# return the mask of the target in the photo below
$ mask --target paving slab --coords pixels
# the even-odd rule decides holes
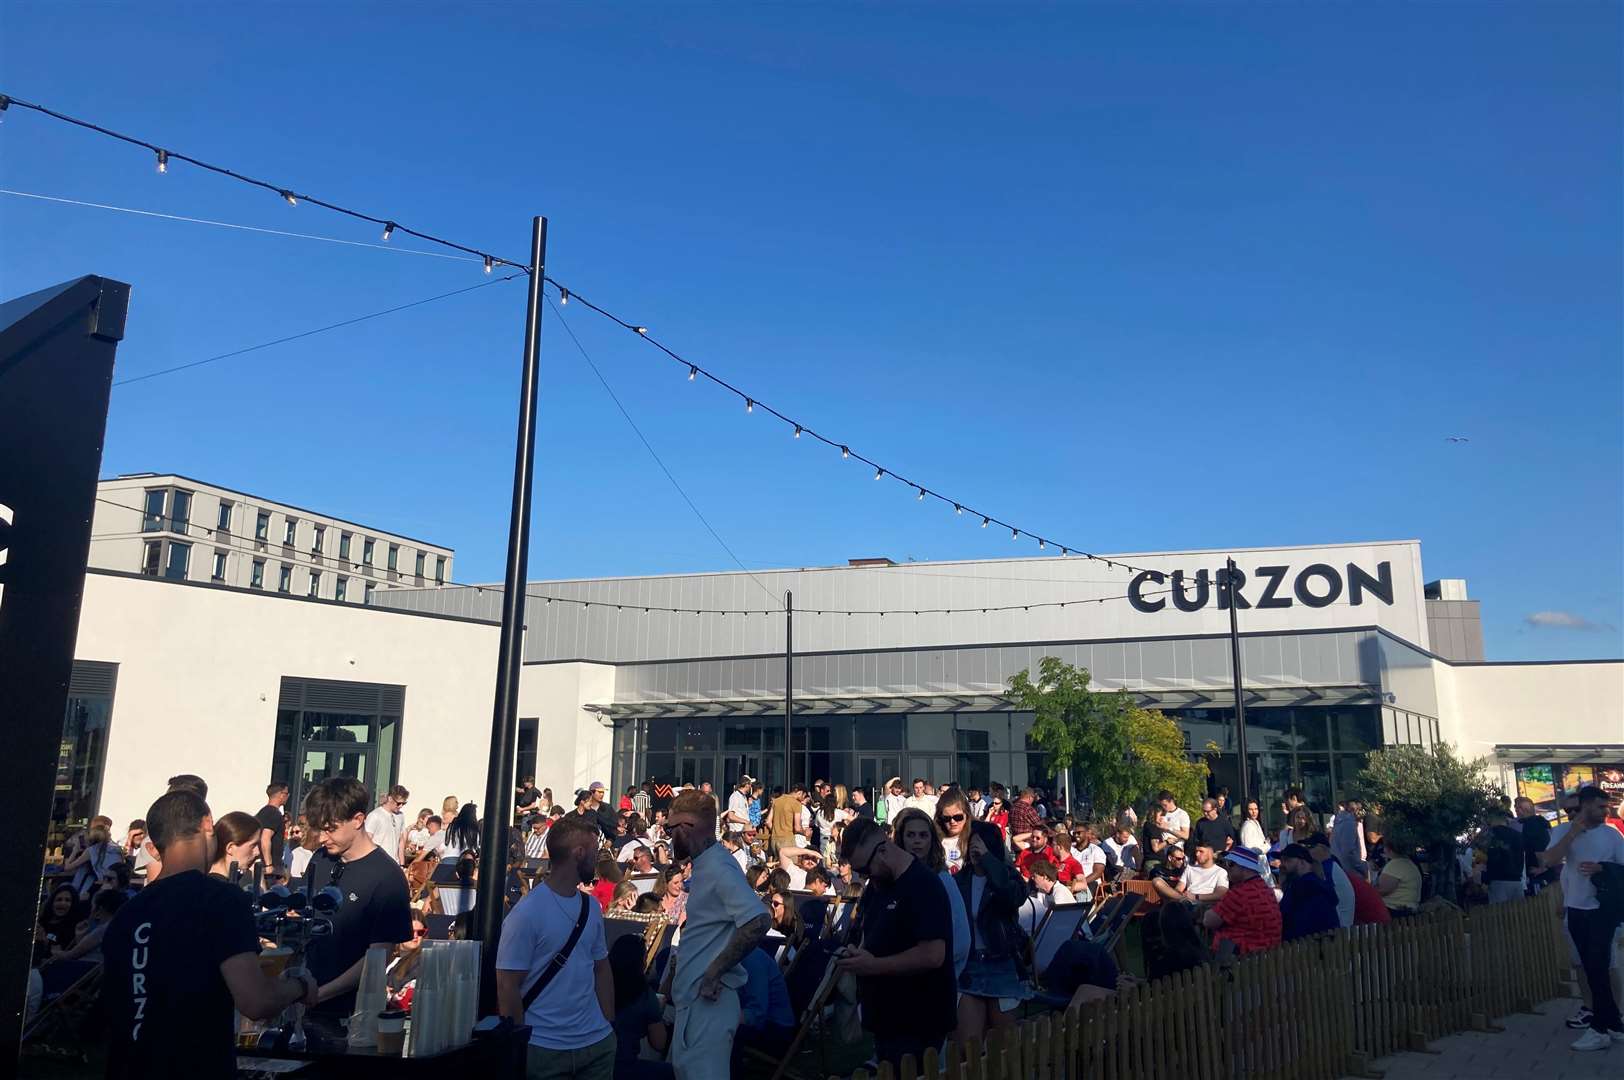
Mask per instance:
[[[1505,1017],[1496,1022],[1506,1030],[1492,1033],[1471,1032],[1446,1037],[1429,1044],[1436,1053],[1403,1053],[1376,1060],[1374,1068],[1384,1073],[1384,1080],[1521,1080],[1621,1080],[1624,1076],[1624,1043],[1616,1043],[1603,1051],[1579,1052],[1569,1046],[1581,1033],[1567,1028],[1564,1021],[1580,1006],[1578,999],[1546,1001],[1536,1014],[1518,1014]]]

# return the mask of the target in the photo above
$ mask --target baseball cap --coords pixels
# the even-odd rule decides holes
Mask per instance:
[[[1312,856],[1307,847],[1298,843],[1292,843],[1283,848],[1279,853],[1281,860],[1288,859],[1312,860]]]
[[[1222,861],[1250,870],[1261,875],[1265,872],[1262,862],[1257,854],[1252,849],[1237,847],[1230,850],[1222,855]]]

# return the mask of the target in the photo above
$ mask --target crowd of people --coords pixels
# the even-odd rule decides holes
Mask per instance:
[[[1132,890],[1153,901],[1141,922],[1148,979],[1343,927],[1407,917],[1423,907],[1428,876],[1410,838],[1384,835],[1379,813],[1351,800],[1324,817],[1289,789],[1268,821],[1256,800],[1235,811],[1222,788],[1190,814],[1170,792],[1101,817],[1072,813],[1042,791],[889,780],[872,794],[821,780],[772,789],[745,775],[729,789],[649,782],[613,798],[596,782],[560,802],[526,776],[514,793],[504,873],[506,910],[495,958],[500,1015],[529,1029],[529,1078],[696,1078],[733,1075],[744,1053],[782,1056],[815,998],[858,1018],[884,1061],[1012,1023],[1022,1002],[1045,993],[1105,995],[1132,981],[1105,950],[1069,941],[1038,979],[1029,945],[1049,911]],[[291,814],[286,784],[271,783],[262,809],[211,815],[203,780],[182,774],[118,842],[104,817],[70,840],[41,909],[35,952],[42,978],[56,965],[101,961],[111,1075],[229,1074],[239,1017],[265,1021],[300,1002],[314,1028],[343,1033],[370,945],[388,946],[390,1006],[410,1009],[420,948],[436,916],[457,915],[451,934],[467,932],[450,899],[479,877],[481,824],[477,807],[452,796],[407,818],[410,792],[395,784],[378,799],[358,780],[334,777],[314,784]],[[1607,881],[1624,869],[1624,825],[1597,788],[1569,794],[1555,829],[1525,799],[1492,820],[1469,844],[1468,875],[1489,902],[1505,902],[1561,880],[1574,963],[1585,973],[1578,1050],[1624,1040],[1609,970],[1620,923]],[[252,893],[279,884],[343,894],[331,934],[312,940],[305,966],[267,975],[249,903]],[[663,915],[672,939],[648,965],[642,936],[608,936],[609,920]]]

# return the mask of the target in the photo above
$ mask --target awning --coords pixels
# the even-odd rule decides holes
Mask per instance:
[[[959,693],[873,694],[826,696],[795,696],[794,708],[798,715],[855,715],[936,712],[989,712],[1018,710],[1018,704],[1004,693]],[[753,717],[783,714],[784,698],[780,696],[718,699],[693,699],[589,704],[584,707],[608,720]],[[1374,704],[1381,700],[1378,688],[1366,686],[1320,687],[1254,687],[1245,689],[1247,707]],[[1230,691],[1212,688],[1203,690],[1139,691],[1134,696],[1143,707],[1170,709],[1230,706],[1233,696]]]
[[[1496,756],[1511,763],[1545,764],[1578,764],[1585,763],[1616,764],[1624,761],[1624,744],[1496,744],[1495,749]]]

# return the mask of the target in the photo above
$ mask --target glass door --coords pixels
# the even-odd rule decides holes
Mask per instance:
[[[297,786],[301,794],[324,779],[337,776],[352,777],[370,785],[376,773],[376,751],[370,747],[358,747],[354,745],[306,744],[303,748],[303,759]]]
[[[900,755],[872,755],[860,754],[858,758],[858,785],[867,789],[869,797],[873,798],[881,785],[890,778],[901,775],[901,762]]]

